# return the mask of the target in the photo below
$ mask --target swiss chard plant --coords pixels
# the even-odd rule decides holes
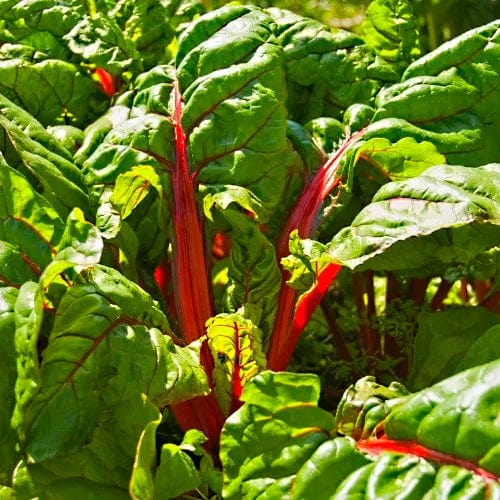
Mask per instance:
[[[288,11],[237,4],[206,12],[201,3],[176,1],[1,1],[0,5],[0,350],[2,362],[0,421],[0,492],[3,498],[294,498],[495,498],[500,495],[500,324],[500,166],[498,160],[500,97],[498,20],[473,29],[422,55],[416,17],[405,0],[373,0],[359,35],[331,28]]]

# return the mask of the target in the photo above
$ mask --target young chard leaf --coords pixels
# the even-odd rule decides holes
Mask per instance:
[[[266,367],[266,359],[262,347],[262,332],[253,325],[251,321],[236,314],[222,314],[210,319],[207,323],[207,340],[215,365],[213,377],[215,386],[215,393],[223,411],[226,415],[234,411],[239,407],[242,391],[247,383],[258,373]]]

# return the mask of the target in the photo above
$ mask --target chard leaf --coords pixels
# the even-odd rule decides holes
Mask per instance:
[[[80,209],[75,208],[68,217],[65,228],[58,246],[59,251],[55,259],[58,261],[68,261],[82,268],[87,268],[99,263],[101,258],[103,247],[103,241],[100,233],[98,229],[84,219],[83,213]]]
[[[130,494],[133,499],[152,499],[154,496],[154,478],[153,471],[155,470],[157,461],[156,452],[156,433],[158,426],[161,422],[161,416],[147,424],[142,432],[138,442],[136,454],[129,487]]]
[[[380,89],[384,81],[398,81],[398,74],[390,66],[377,59],[374,51],[358,36],[343,30],[331,29],[316,21],[279,9],[268,9],[277,24],[278,41],[284,49],[288,92],[288,107],[291,119],[303,123],[315,118],[325,116],[339,118],[346,108],[355,103],[369,104]]]
[[[496,325],[491,327],[474,342],[459,363],[455,370],[456,373],[483,364],[485,364],[496,359],[500,359],[500,344],[497,339],[500,339],[500,325]]]
[[[485,309],[476,307],[461,307],[439,312],[421,312],[418,317],[418,328],[414,343],[413,362],[409,377],[409,386],[416,390],[426,387],[461,370],[474,366],[500,358],[498,330],[496,341],[494,330],[490,336],[489,355],[484,361],[463,367],[464,356],[474,355],[469,351],[474,345],[480,342],[486,347],[486,338],[483,339],[488,329],[499,323],[500,315],[492,313]],[[447,353],[446,357],[442,355],[443,351]],[[469,363],[473,361],[470,357]],[[476,349],[480,347],[476,345]]]
[[[140,61],[140,59],[135,51],[134,45],[130,39],[125,37],[122,31],[114,19],[103,13],[97,13],[91,17],[86,16],[77,24],[73,28],[65,37],[72,52],[81,56],[84,61],[96,64],[95,65],[108,71],[112,74],[120,74]]]
[[[362,32],[365,42],[374,49],[377,55],[395,67],[401,72],[420,55],[418,41],[417,18],[408,0],[374,0],[367,8],[362,25]]]
[[[205,450],[201,446],[206,440],[205,436],[199,431],[194,429],[187,431],[181,444],[166,443],[161,447],[160,460],[157,459],[156,446],[156,430],[160,423],[159,419],[151,422],[146,426],[139,441],[136,458],[130,484],[130,491],[132,498],[143,500],[148,499],[177,498],[183,493],[199,488],[207,473],[202,468],[213,469],[213,463],[207,467],[206,462],[212,462]],[[200,471],[196,468],[192,455],[201,456]],[[217,492],[217,487],[212,490]]]
[[[36,178],[43,188],[44,194],[47,199],[58,211],[62,217],[66,217],[75,206],[82,208],[83,212],[88,212],[88,200],[80,169],[70,160],[71,154],[61,146],[35,121],[25,112],[0,95],[0,141],[3,135],[5,139],[4,149],[7,162]]]
[[[395,182],[384,185],[375,196],[372,203],[361,211],[350,226],[340,231],[329,244],[328,252],[333,262],[339,262],[353,269],[415,270],[427,266],[427,272],[442,271],[444,265],[460,262],[465,263],[480,253],[492,247],[498,239],[499,210],[498,205],[498,169],[494,167],[480,167],[475,169],[455,166],[440,166],[426,170],[423,175],[406,181]],[[455,174],[464,181],[461,186],[447,180]]]
[[[31,29],[42,32],[47,31],[57,36],[61,36],[68,32],[85,13],[84,5],[74,0],[71,0],[62,4],[55,0],[24,0],[12,3],[17,4],[12,8],[10,19],[23,19]]]
[[[374,177],[380,175],[387,180],[402,180],[418,176],[428,168],[437,165],[445,163],[447,158],[439,153],[434,145],[430,142],[418,142],[410,137],[406,137],[392,143],[388,139],[382,138],[378,138],[370,139],[359,144],[355,151],[356,159],[366,162],[370,165],[367,173],[363,172],[358,172],[359,178],[364,175]]]
[[[62,237],[64,226],[62,221],[52,206],[39,194],[33,188],[30,184],[20,173],[6,166],[0,166],[0,190],[2,203],[0,207],[0,219],[2,223],[0,227],[0,240],[5,240],[16,246],[24,262],[31,268],[32,272],[38,275],[57,253],[56,246]]]
[[[315,405],[314,379],[306,375],[265,372],[257,376],[247,387],[242,396],[247,403],[227,420],[221,436],[221,457],[223,465],[225,498],[312,498],[325,499],[366,498],[370,500],[389,499],[398,493],[409,499],[440,498],[443,492],[462,498],[486,498],[488,492],[498,492],[498,442],[500,430],[498,424],[498,371],[500,365],[498,361],[469,370],[415,394],[410,394],[396,383],[385,389],[368,377],[349,389],[337,416],[337,422],[342,422],[341,430],[356,435],[357,441],[350,437],[329,438],[331,430],[321,418],[321,411]],[[307,444],[296,442],[309,435]],[[298,384],[307,391],[296,389],[293,384]],[[319,438],[318,432],[326,433]]]
[[[500,361],[496,360],[488,364],[466,370],[431,387],[408,397],[390,413],[384,423],[384,429],[389,439],[417,442],[428,448],[472,462],[493,474],[500,475],[499,447],[500,435],[500,426],[498,426]]]
[[[247,404],[227,419],[221,438],[221,458],[223,463],[224,483],[223,494],[225,498],[313,498],[326,499],[331,498],[344,479],[370,463],[371,459],[356,449],[354,440],[347,438],[330,438],[332,417],[315,406],[318,396],[316,380],[313,376],[284,373],[264,372],[256,377],[244,392],[243,398]],[[425,463],[427,471],[433,472],[433,467]]]
[[[38,390],[41,382],[39,360],[37,346],[43,319],[43,295],[39,287],[36,283],[29,281],[23,284],[19,290],[14,310],[15,314],[15,343],[17,367],[17,376],[15,388],[16,404],[12,416],[11,422],[21,441],[26,438],[27,411],[32,399]]]
[[[143,166],[141,167],[134,167],[129,171],[122,174],[117,178],[112,196],[110,201],[113,206],[120,210],[121,219],[126,219],[140,202],[147,196],[151,186],[161,195],[163,191],[160,177],[151,166]]]
[[[202,369],[196,364],[195,353],[184,356],[160,331],[169,332],[167,320],[155,306],[151,298],[137,286],[112,269],[97,266],[87,273],[87,284],[73,285],[62,298],[42,361],[40,386],[29,402],[25,448],[34,461],[43,461],[77,452],[92,437],[95,427],[102,423],[103,411],[119,404],[125,409],[127,399],[143,394],[147,400],[138,407],[166,404],[204,392],[206,382]],[[169,393],[170,389],[177,389],[176,397]],[[124,384],[124,380],[135,380],[134,384]],[[99,401],[95,400],[95,394],[101,394]],[[66,410],[61,413],[61,403]],[[137,364],[130,362],[133,357]],[[175,387],[179,383],[183,388]]]
[[[433,142],[441,153],[446,155],[448,162],[472,166],[497,160],[496,138],[498,134],[500,91],[498,87],[498,58],[500,51],[498,40],[499,20],[469,31],[444,44],[411,64],[403,74],[402,81],[384,89],[379,93],[376,100],[377,108],[373,121],[381,120],[372,132],[395,140],[407,136]]]
[[[105,108],[106,104],[106,96],[102,94],[97,84],[92,79],[73,64],[62,60],[52,59],[32,63],[23,59],[8,59],[0,62],[0,92],[25,109],[44,125],[70,124],[80,128],[96,118]]]
[[[222,410],[226,415],[235,410],[239,405],[242,390],[255,375],[266,368],[266,359],[262,347],[262,332],[253,325],[251,321],[236,314],[221,314],[207,321],[207,335],[208,343],[215,365],[213,376],[215,387],[215,393]]]
[[[23,257],[19,250],[19,248],[5,241],[0,241],[0,285],[3,287],[8,287],[19,288],[24,282],[37,279],[37,274],[29,264]]]
[[[153,498],[176,498],[182,493],[196,489],[201,484],[201,479],[198,471],[191,457],[178,445],[167,443],[162,446],[159,466],[155,483],[156,489],[156,496]]]

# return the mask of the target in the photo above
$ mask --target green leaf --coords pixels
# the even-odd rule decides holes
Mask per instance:
[[[154,483],[154,471],[156,467],[156,433],[158,425],[161,423],[161,416],[159,418],[148,423],[142,432],[138,442],[136,454],[131,476],[129,489],[132,499],[149,500],[153,499],[155,490]]]
[[[23,176],[9,167],[0,166],[0,219],[2,223],[0,227],[0,240],[5,240],[16,246],[22,258],[35,274],[39,274],[57,253],[56,246],[62,237],[63,229],[63,223],[54,209],[41,195],[37,193]]]
[[[149,422],[141,435],[139,442],[130,485],[130,493],[133,499],[148,500],[167,498],[176,498],[181,494],[200,487],[205,475],[203,470],[203,462],[208,459],[208,455],[201,445],[207,440],[201,431],[193,429],[187,431],[181,444],[166,443],[162,445],[161,450],[160,460],[157,459],[156,446],[156,431],[161,419]],[[192,454],[202,457],[200,463],[200,470],[198,471],[192,458]]]
[[[411,2],[404,0],[374,0],[367,8],[362,25],[362,32],[365,42],[374,49],[377,55],[395,67],[401,72],[420,55],[417,25],[417,17],[412,8]]]
[[[83,213],[80,209],[75,208],[68,217],[65,228],[58,246],[59,251],[55,259],[59,261],[67,261],[85,268],[98,264],[101,258],[103,247],[103,241],[100,233],[96,227],[89,222],[85,221]]]
[[[500,325],[495,325],[489,329],[476,340],[474,342],[459,363],[455,371],[457,373],[476,366],[487,363],[496,359],[500,359],[500,344],[497,339],[500,339]]]
[[[152,185],[159,194],[163,194],[163,189],[161,184],[161,180],[159,176],[151,166],[141,166],[139,167],[134,167],[129,171],[119,175],[116,181],[113,193],[110,201],[120,212],[121,218],[125,219],[131,214],[135,207],[141,203],[147,195]]]
[[[176,498],[182,493],[195,489],[200,485],[201,481],[199,474],[191,458],[177,445],[168,443],[163,445],[161,451],[160,464],[158,468],[155,483],[155,499],[164,499]]]
[[[277,24],[278,42],[284,48],[288,91],[287,105],[291,119],[303,123],[315,118],[326,116],[340,118],[344,110],[354,103],[370,104],[385,81],[398,81],[398,75],[390,66],[377,60],[375,52],[358,36],[343,30],[331,29],[317,21],[280,9],[268,9]]]
[[[446,379],[431,387],[406,398],[401,405],[395,407],[386,420],[384,426],[387,436],[391,439],[415,441],[431,449],[473,462],[496,475],[500,475],[500,465],[499,454],[500,428],[497,421],[499,410],[500,380],[500,361],[496,360],[488,364],[473,368]]]
[[[377,110],[373,120],[381,120],[375,133],[394,140],[406,136],[433,142],[441,153],[447,156],[448,163],[472,166],[498,160],[496,138],[498,134],[500,91],[498,85],[498,60],[500,49],[498,41],[499,20],[491,23],[471,30],[448,42],[411,64],[404,73],[402,81],[382,90],[377,97]],[[391,116],[395,121],[387,120]]]
[[[90,17],[84,17],[65,37],[72,52],[81,56],[84,61],[92,63],[108,71],[112,74],[119,74],[131,67],[139,63],[140,59],[131,40],[126,37],[114,19],[103,13],[97,13]]]
[[[364,175],[376,176],[381,174],[387,180],[402,180],[417,176],[424,172],[428,168],[445,163],[447,159],[435,149],[437,148],[430,142],[418,142],[414,139],[410,137],[406,137],[392,144],[388,139],[380,138],[371,139],[361,143],[356,150],[357,157],[371,165],[367,168],[368,172]]]
[[[282,495],[289,491],[290,483],[301,465],[308,461],[321,444],[328,440],[334,427],[333,417],[316,406],[319,396],[319,380],[313,375],[266,372],[257,375],[245,388],[242,399],[246,404],[227,419],[221,435],[221,457],[224,481],[223,498],[241,498],[246,488],[250,497],[256,497],[251,493],[260,492],[274,482],[273,495]]]
[[[69,124],[79,127],[83,127],[98,116],[106,107],[106,97],[92,79],[73,64],[62,60],[50,59],[34,63],[21,59],[11,59],[4,61],[0,61],[0,92],[25,109],[44,125],[58,125]]]
[[[417,391],[466,368],[482,364],[481,362],[467,366],[463,366],[463,358],[471,355],[470,349],[479,342],[486,347],[482,338],[490,328],[499,323],[500,316],[478,307],[461,307],[439,312],[421,312],[418,317],[418,328],[414,343],[413,362],[409,377],[409,386]],[[491,342],[490,347],[492,357],[484,359],[484,363],[500,358],[493,354],[499,343],[494,341],[494,337],[490,337]],[[447,356],[442,356],[445,351]],[[478,344],[475,348],[479,348]]]
[[[4,105],[0,114],[0,132],[5,134],[7,141],[6,148],[7,152],[6,158],[9,163],[9,153],[15,155],[21,161],[24,170],[34,176],[43,188],[45,197],[57,210],[62,217],[66,217],[75,206],[82,208],[84,212],[88,212],[88,200],[81,173],[77,166],[65,158],[70,155],[62,146],[56,147],[57,152],[53,152],[51,145],[57,142],[35,122],[30,133],[24,132],[24,127],[32,128],[28,116],[24,113],[16,113],[20,109],[0,96],[0,104]]]
[[[237,312],[250,319],[262,330],[264,336],[263,340],[266,345],[270,338],[276,312],[276,303],[281,280],[281,275],[276,258],[274,246],[265,235],[260,231],[258,223],[246,216],[233,210],[227,209],[221,213],[222,218],[230,225],[231,249],[228,266],[228,285],[225,291],[224,301],[225,305],[230,312]]]
[[[363,209],[354,220],[351,226],[340,231],[329,244],[328,252],[332,260],[354,269],[414,270],[427,267],[426,273],[441,272],[444,265],[469,261],[478,254],[494,246],[499,234],[498,223],[499,219],[498,190],[493,195],[492,191],[498,182],[497,168],[470,168],[454,166],[441,166],[426,170],[423,175],[406,181],[395,182],[384,185],[375,196],[372,203]],[[462,187],[446,180],[454,174],[465,180]]]
[[[37,346],[43,318],[43,296],[38,285],[34,282],[28,281],[23,284],[19,290],[14,310],[15,314],[15,343],[17,367],[17,376],[15,388],[16,403],[11,421],[20,439],[24,440],[26,436],[27,412],[32,399],[39,389],[41,381],[39,360]]]
[[[155,404],[162,405],[196,395],[206,391],[204,374],[194,361],[195,353],[185,355],[157,330],[167,333],[169,328],[165,317],[155,306],[151,298],[136,285],[123,278],[117,271],[97,266],[87,273],[88,284],[73,285],[62,298],[42,361],[40,388],[30,403],[27,415],[28,422],[26,450],[36,462],[74,453],[89,440],[105,409],[124,401],[128,394],[146,394]],[[168,392],[175,388],[183,397],[175,397]],[[124,384],[124,380],[135,380],[134,384]],[[102,394],[97,401],[96,394]]]
[[[347,388],[337,408],[336,415],[336,424],[338,432],[343,435],[351,437],[356,440],[365,439],[376,436],[377,427],[385,418],[390,412],[393,405],[397,403],[397,398],[401,398],[409,394],[405,387],[396,382],[391,383],[389,387],[378,384],[373,376],[366,376],[356,382]]]

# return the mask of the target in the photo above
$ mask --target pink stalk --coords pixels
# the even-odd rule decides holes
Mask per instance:
[[[186,147],[186,138],[181,124],[182,102],[177,81],[174,85],[175,101],[174,120],[175,140],[176,166],[172,174],[172,187],[173,199],[172,214],[175,237],[173,241],[173,278],[175,299],[179,320],[179,325],[185,339],[188,344],[205,334],[205,323],[213,314],[213,310],[211,290],[208,281],[208,268],[206,258],[202,224],[199,215],[195,192],[195,183],[189,171]]]
[[[362,451],[373,455],[377,455],[383,452],[390,452],[408,454],[423,458],[441,465],[455,465],[471,471],[487,480],[500,481],[500,477],[480,467],[476,464],[445,453],[434,450],[414,442],[408,441],[400,441],[383,438],[374,440],[362,440],[357,442],[357,448]]]
[[[175,144],[176,166],[172,173],[172,191],[173,201],[171,209],[175,236],[173,240],[172,265],[172,276],[178,323],[184,339],[188,343],[196,340],[205,334],[205,323],[214,313],[211,289],[208,278],[208,268],[203,235],[203,229],[197,206],[195,181],[189,170],[185,134],[181,123],[182,113],[182,100],[178,83],[174,82],[174,90],[175,106],[173,120],[175,135]],[[215,447],[223,424],[224,418],[213,393],[172,407],[173,412],[184,430],[195,427],[205,432],[210,441],[209,446]],[[201,359],[210,381],[214,366],[213,360],[205,344],[201,353]]]
[[[279,298],[278,309],[268,354],[268,367],[273,370],[282,370],[286,368],[302,332],[317,306],[320,302],[338,273],[340,266],[331,263],[317,275],[315,286],[305,293],[297,304],[297,292],[286,284],[288,277],[286,272],[282,272],[282,285]],[[314,231],[318,213],[322,204],[333,189],[340,185],[341,179],[337,172],[344,154],[363,134],[363,130],[352,135],[332,157],[320,167],[314,176],[304,188],[285,226],[277,245],[277,254],[278,260],[288,255],[288,245],[290,233],[297,228],[300,238],[309,238]]]

